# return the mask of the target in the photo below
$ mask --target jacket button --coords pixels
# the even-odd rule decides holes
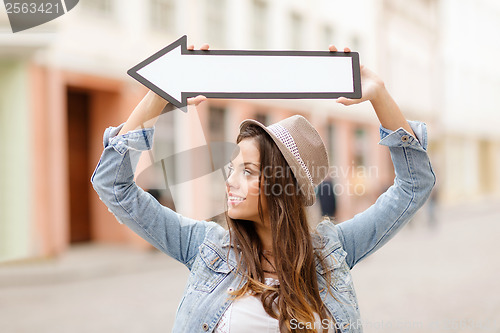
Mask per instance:
[[[206,323],[205,322],[202,326],[203,330],[206,331],[209,329],[209,325]]]
[[[227,290],[228,292],[232,292],[234,289],[235,288],[229,287]]]
[[[407,142],[409,140],[409,136],[407,135],[403,135],[401,138],[401,139],[403,142]]]

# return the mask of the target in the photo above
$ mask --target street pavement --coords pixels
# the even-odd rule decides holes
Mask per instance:
[[[365,332],[389,333],[404,332],[414,333],[427,332],[500,332],[500,261],[497,256],[500,252],[500,202],[486,202],[463,207],[450,207],[440,210],[437,214],[438,224],[430,229],[424,216],[425,210],[383,247],[354,267],[352,273],[361,311]]]
[[[457,207],[440,207],[436,213],[437,224],[429,225],[425,206],[412,222],[402,230],[382,248],[356,265],[352,272],[360,307],[364,333],[493,332],[500,333],[500,260],[496,257],[500,252],[500,200],[490,200]],[[138,251],[126,246],[96,244],[76,245],[59,258],[0,265],[0,333],[8,333],[149,332],[170,332],[189,272],[183,265],[156,250]]]

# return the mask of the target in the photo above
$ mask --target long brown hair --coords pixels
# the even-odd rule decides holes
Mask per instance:
[[[279,285],[269,286],[263,283],[264,274],[260,259],[262,244],[255,230],[254,224],[248,221],[233,219],[229,217],[226,209],[225,215],[229,231],[231,243],[236,245],[242,250],[237,254],[238,260],[237,272],[242,270],[248,281],[242,286],[243,277],[237,289],[229,294],[237,299],[249,292],[259,295],[266,313],[279,321],[280,332],[322,332],[323,330],[310,329],[315,322],[314,312],[320,316],[320,325],[327,319],[330,327],[332,320],[319,294],[314,255],[318,255],[312,245],[311,229],[307,220],[305,205],[305,196],[298,190],[299,186],[288,164],[272,139],[258,126],[249,124],[241,129],[236,141],[238,144],[244,139],[254,139],[260,154],[260,169],[259,186],[261,190],[258,202],[258,211],[260,218],[264,222],[264,214],[268,214],[273,240],[273,250]],[[261,200],[266,200],[268,211],[263,212]],[[296,325],[292,330],[291,319],[304,325]],[[273,312],[273,304],[277,298],[277,313]],[[331,276],[327,274],[327,286],[330,286]],[[276,188],[282,189],[281,193],[277,193]]]

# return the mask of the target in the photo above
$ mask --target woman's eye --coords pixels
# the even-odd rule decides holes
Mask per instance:
[[[227,177],[228,177],[235,171],[233,166],[227,166]],[[252,171],[248,169],[245,169],[240,172],[244,175],[247,176],[248,176],[252,175]]]

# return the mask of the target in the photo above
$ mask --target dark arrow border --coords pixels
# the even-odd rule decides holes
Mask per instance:
[[[129,75],[166,100],[175,106],[179,108],[183,107],[187,105],[187,98],[199,95],[203,95],[209,98],[250,99],[330,99],[341,97],[357,99],[362,97],[359,58],[359,54],[355,52],[306,51],[266,51],[244,50],[187,50],[187,35],[184,35],[173,43],[157,52],[127,71]],[[308,92],[278,93],[247,92],[239,93],[201,92],[182,92],[182,101],[179,101],[142,76],[138,74],[139,70],[181,45],[181,55],[230,55],[253,56],[312,56],[316,57],[321,56],[329,56],[352,57],[354,92],[350,93],[312,93]]]

